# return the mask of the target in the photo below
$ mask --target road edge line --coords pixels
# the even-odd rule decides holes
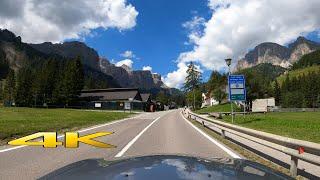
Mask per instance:
[[[232,157],[236,159],[242,159],[241,157],[234,152],[232,151],[224,145],[219,142],[210,136],[194,125],[187,119],[183,116],[182,112],[181,110],[180,114],[186,122],[199,132],[201,134],[205,137],[210,141],[216,145],[223,150]]]
[[[141,135],[142,137],[142,134],[146,131],[157,121],[161,118],[161,116],[157,118],[146,127],[136,136],[119,152],[114,156],[114,157],[118,158],[122,156],[123,156],[124,152],[125,154],[127,150],[138,140]]]

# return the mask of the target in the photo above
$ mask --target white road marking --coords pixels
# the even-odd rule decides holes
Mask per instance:
[[[136,118],[138,118],[138,116],[136,117],[128,118],[121,120],[116,121],[118,120],[116,120],[113,122],[108,123],[104,124],[91,127],[77,131],[78,132],[80,133],[88,131],[110,125],[119,123],[129,120]],[[6,152],[22,148],[27,147],[27,145],[23,145],[19,146],[8,148],[1,150],[0,149],[0,153]],[[59,135],[57,138],[59,139],[64,137],[66,135]]]
[[[210,141],[219,147],[232,157],[238,159],[243,159],[235,153],[233,152],[222,144],[217,141],[205,133],[197,127],[194,125],[182,115],[182,111],[180,114],[186,122],[190,125],[205,137]]]
[[[145,131],[149,128],[157,121],[162,117],[159,117],[157,118],[145,128],[134,138],[117,154],[116,155],[115,157],[119,157],[123,156],[124,153],[132,146]]]

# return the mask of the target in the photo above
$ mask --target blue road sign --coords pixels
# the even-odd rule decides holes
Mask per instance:
[[[229,100],[232,101],[245,101],[246,99],[245,79],[244,75],[230,75],[228,78],[229,96]]]

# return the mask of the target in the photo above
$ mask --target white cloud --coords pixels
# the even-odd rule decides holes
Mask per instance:
[[[143,66],[142,70],[144,71],[148,71],[152,72],[152,67],[150,66]]]
[[[164,83],[169,87],[174,87],[181,88],[183,83],[184,83],[185,79],[187,75],[186,71],[187,71],[188,68],[186,64],[181,62],[179,63],[178,64],[178,68],[177,70],[167,74],[165,78],[164,76]]]
[[[188,36],[189,40],[190,41],[184,44],[188,45],[192,43],[197,42],[199,36],[200,37],[202,34],[203,27],[205,24],[205,19],[201,17],[197,16],[194,16],[192,19],[192,20],[186,22],[181,25],[188,30],[190,32]]]
[[[126,65],[127,66],[131,69],[132,69],[133,61],[130,59],[126,59],[119,61],[115,64],[117,67],[121,67],[122,65]]]
[[[136,58],[136,56],[132,51],[128,50],[119,55],[122,57],[127,58]]]
[[[36,43],[45,41],[60,42],[69,38],[81,38],[85,35],[89,35],[92,29],[101,28],[105,29],[112,28],[116,28],[120,30],[132,29],[136,24],[136,18],[138,14],[135,8],[125,0],[76,0],[78,1],[71,0],[57,1],[53,0],[49,1],[37,0],[5,0],[0,2],[0,28],[6,28],[21,36],[23,41]]]
[[[304,35],[320,28],[320,13],[319,9],[320,5],[320,0],[308,0],[308,3],[304,0],[214,0],[209,0],[208,5],[212,12],[212,16],[208,21],[204,23],[204,28],[200,36],[190,31],[189,38],[193,44],[193,50],[181,53],[177,61],[178,65],[178,70],[168,74],[166,78],[166,84],[172,87],[177,87],[183,83],[185,74],[184,72],[185,64],[191,61],[197,62],[207,69],[212,70],[221,70],[225,68],[225,64],[224,59],[230,57],[236,60],[242,57],[247,51],[260,43],[269,41],[284,44],[296,39],[300,35]]]

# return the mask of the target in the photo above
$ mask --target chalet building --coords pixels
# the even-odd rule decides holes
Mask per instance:
[[[89,108],[105,109],[114,110],[122,110],[127,109],[128,104],[130,104],[130,108],[134,110],[143,110],[144,108],[143,100],[141,95],[138,89],[132,88],[111,88],[109,89],[101,89],[83,90],[81,93],[80,98],[83,103]]]
[[[147,93],[143,94],[141,94],[142,100],[142,102],[148,103],[146,102],[151,102],[151,94]]]

